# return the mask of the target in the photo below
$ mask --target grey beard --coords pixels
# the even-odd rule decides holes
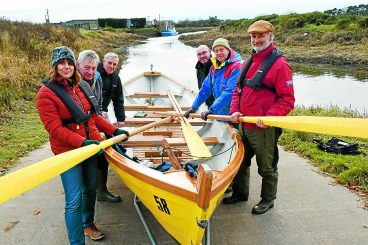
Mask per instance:
[[[254,49],[256,53],[259,53],[268,48],[272,43],[271,41],[268,45],[264,46],[261,50],[257,50],[255,46],[251,45],[253,49],[253,51]]]

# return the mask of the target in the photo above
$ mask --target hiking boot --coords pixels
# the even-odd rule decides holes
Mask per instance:
[[[269,209],[273,208],[274,204],[274,203],[273,199],[272,201],[267,201],[263,199],[258,203],[258,204],[253,207],[252,212],[254,214],[262,214],[266,213]]]
[[[229,197],[225,197],[223,200],[223,203],[226,204],[233,204],[235,203],[248,201],[248,198],[242,197],[235,195],[233,195]]]
[[[107,185],[106,187],[108,171],[109,170],[105,169],[103,170],[98,170],[97,173],[97,200],[100,201],[105,201],[111,203],[117,203],[122,201],[120,196],[118,196],[111,194],[107,189]]]
[[[89,236],[94,241],[102,239],[104,237],[104,233],[96,227],[94,223],[91,223],[90,225],[84,228],[84,234],[85,236]]]
[[[110,203],[114,203],[121,202],[122,200],[120,196],[114,195],[109,192],[106,190],[97,190],[97,200],[100,201],[105,201]]]

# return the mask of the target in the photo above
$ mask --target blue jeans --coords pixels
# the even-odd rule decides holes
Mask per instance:
[[[94,214],[96,195],[97,156],[93,156],[61,174],[61,178],[65,194],[65,219],[70,245],[84,245],[85,243],[84,228],[94,221]]]

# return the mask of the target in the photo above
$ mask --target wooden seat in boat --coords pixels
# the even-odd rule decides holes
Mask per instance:
[[[184,138],[165,138],[162,136],[154,135],[156,136],[150,136],[134,135],[136,136],[129,137],[129,140],[123,143],[124,147],[150,147],[161,146],[164,139],[166,140],[169,146],[187,146],[186,142]],[[206,145],[214,145],[219,143],[219,140],[215,137],[207,137],[203,138],[203,140]]]
[[[171,106],[153,106],[134,104],[125,104],[124,107],[125,111],[174,111],[174,108]],[[187,110],[192,107],[190,106],[183,106],[180,108],[184,111]]]
[[[161,135],[165,137],[172,137],[173,133],[174,132],[168,131],[145,131],[144,133],[143,131],[143,136],[150,136]]]
[[[168,98],[168,93],[163,93],[147,92],[143,93],[139,92],[134,92],[136,93],[128,95],[125,97],[136,98]],[[181,95],[179,94],[172,94],[177,97],[181,97]]]
[[[128,127],[142,126],[160,120],[160,118],[126,118],[125,121],[125,125]],[[202,120],[198,119],[190,119],[188,120],[192,126],[202,126],[206,124],[206,122]],[[174,121],[168,124],[162,124],[166,126],[168,125],[172,126],[176,126],[180,125],[180,122],[178,121]]]

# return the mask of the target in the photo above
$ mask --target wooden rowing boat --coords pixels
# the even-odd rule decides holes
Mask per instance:
[[[227,189],[239,168],[244,155],[244,151],[241,138],[237,131],[227,123],[215,121],[203,121],[196,119],[189,121],[203,140],[212,155],[210,158],[201,158],[201,156],[191,156],[182,131],[184,126],[176,120],[159,127],[154,128],[132,137],[124,145],[128,150],[127,155],[134,155],[146,163],[159,164],[163,161],[169,162],[173,165],[168,171],[162,172],[138,163],[120,154],[111,147],[106,150],[105,155],[112,168],[116,171],[126,185],[150,211],[167,232],[181,244],[201,244],[205,229],[216,207],[221,203],[225,190]],[[152,111],[161,111],[174,110],[169,95],[173,96],[181,107],[185,109],[190,106],[197,93],[168,77],[158,72],[146,72],[123,83],[126,113],[127,113],[126,126],[134,127],[158,120],[159,115],[152,114]],[[191,176],[189,172],[182,168],[188,162],[192,166],[198,165],[198,171],[197,176]],[[141,118],[133,118],[134,114],[140,116],[145,114],[148,116]]]

